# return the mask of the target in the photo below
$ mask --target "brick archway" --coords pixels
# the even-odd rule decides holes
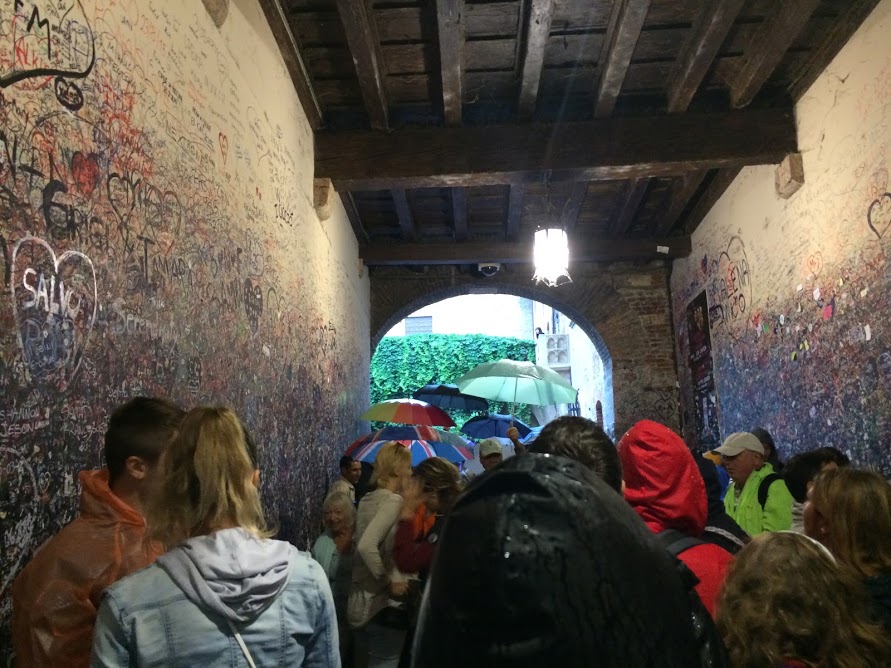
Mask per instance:
[[[655,262],[644,266],[614,265],[606,269],[590,266],[572,268],[574,283],[554,288],[537,287],[522,267],[500,272],[491,278],[479,278],[459,272],[453,267],[435,267],[422,274],[395,268],[375,268],[371,276],[371,317],[372,351],[391,326],[418,309],[441,300],[467,294],[504,293],[539,301],[555,308],[574,320],[594,343],[603,361],[605,389],[604,413],[608,426],[613,418],[617,437],[639,419],[654,419],[678,430],[678,396],[668,284],[668,266]]]

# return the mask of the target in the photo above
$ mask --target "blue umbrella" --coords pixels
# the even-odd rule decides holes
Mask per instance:
[[[467,412],[484,412],[489,410],[489,402],[484,398],[463,394],[455,384],[439,384],[431,383],[419,389],[413,393],[412,397],[447,410],[459,410]]]
[[[487,415],[476,416],[465,422],[461,429],[462,432],[474,438],[479,438],[498,437],[507,438],[507,431],[510,426],[516,427],[519,433],[520,439],[526,436],[530,433],[531,429],[528,425],[508,415],[490,413]]]

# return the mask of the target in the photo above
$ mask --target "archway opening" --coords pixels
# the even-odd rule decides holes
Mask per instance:
[[[423,334],[482,334],[526,340],[534,346],[535,361],[556,371],[568,379],[580,391],[578,404],[555,407],[535,407],[531,411],[535,423],[544,424],[560,414],[576,414],[598,422],[612,435],[614,431],[614,408],[612,378],[612,359],[604,342],[594,327],[571,307],[536,290],[534,294],[524,294],[513,286],[488,286],[482,289],[476,287],[455,297],[453,290],[442,290],[428,294],[398,309],[373,335],[373,353],[377,354],[379,342],[385,337],[402,337]],[[424,381],[450,382],[456,379],[432,378]]]

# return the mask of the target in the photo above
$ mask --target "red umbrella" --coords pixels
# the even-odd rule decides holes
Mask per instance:
[[[419,400],[411,399],[395,399],[381,402],[370,407],[359,419],[363,419],[413,425],[443,426],[448,427],[455,426],[453,420],[440,408]]]

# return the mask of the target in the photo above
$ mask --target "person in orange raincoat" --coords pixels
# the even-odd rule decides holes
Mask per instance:
[[[105,435],[105,469],[81,472],[78,477],[82,487],[79,516],[40,548],[16,579],[12,587],[13,605],[12,636],[17,665],[30,667],[85,667],[89,665],[93,631],[102,592],[117,580],[152,563],[159,554],[157,548],[146,543],[142,506],[149,489],[157,460],[174,435],[184,414],[180,408],[165,400],[140,397],[129,401],[114,412]]]

